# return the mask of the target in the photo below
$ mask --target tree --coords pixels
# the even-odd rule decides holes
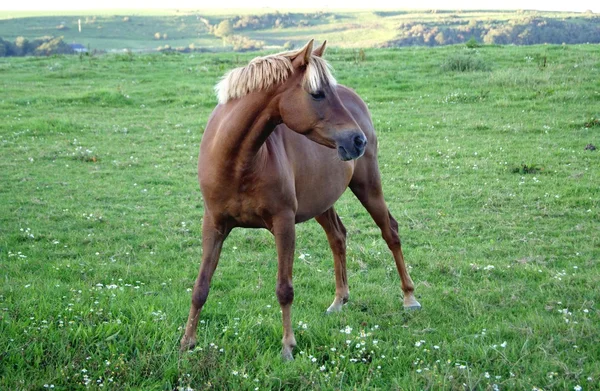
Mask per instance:
[[[1,37],[0,39],[0,57],[3,57],[11,55],[11,42],[7,41],[4,41]]]
[[[20,36],[16,38],[14,46],[15,50],[15,56],[23,56],[29,53],[29,41],[25,38],[21,36]]]
[[[33,54],[40,55],[65,54],[71,54],[75,51],[67,44],[63,40],[64,37],[45,37],[42,44],[36,47]]]
[[[440,31],[437,35],[436,34],[434,39],[435,41],[438,45],[444,45],[446,42],[445,36],[443,31]]]
[[[226,20],[221,21],[215,30],[214,35],[218,37],[227,37],[232,35],[234,31],[232,22],[228,19],[224,19]]]

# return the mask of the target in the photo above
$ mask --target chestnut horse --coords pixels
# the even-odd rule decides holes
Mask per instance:
[[[266,228],[274,235],[278,256],[276,294],[281,307],[283,326],[282,356],[286,360],[293,358],[292,351],[296,343],[291,323],[291,307],[294,296],[292,272],[295,249],[295,224],[314,218],[324,229],[333,255],[336,287],[335,297],[327,312],[340,311],[349,296],[346,272],[346,230],[333,206],[348,186],[373,218],[393,255],[401,280],[405,308],[420,308],[414,296],[414,286],[404,263],[397,223],[389,212],[384,200],[377,160],[377,143],[373,125],[366,105],[353,90],[337,84],[330,72],[328,63],[322,58],[326,43],[314,50],[312,40],[300,50],[256,58],[246,66],[229,71],[215,88],[219,101],[208,122],[201,142],[198,169],[199,182],[204,201],[204,215],[202,227],[202,261],[193,291],[190,312],[181,345],[182,350],[194,347],[199,316],[209,292],[209,285],[218,262],[223,242],[234,227]]]

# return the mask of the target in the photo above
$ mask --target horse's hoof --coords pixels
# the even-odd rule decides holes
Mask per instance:
[[[421,310],[421,306],[420,304],[416,299],[412,298],[407,301],[405,301],[404,305],[404,309],[407,311]]]
[[[291,349],[289,349],[283,348],[281,353],[282,359],[285,362],[294,360],[293,355]]]
[[[329,315],[340,312],[342,311],[342,307],[341,305],[337,306],[333,304],[326,310],[326,315]]]
[[[196,345],[196,340],[191,338],[186,338],[185,336],[181,339],[180,344],[180,351],[183,352],[190,351],[194,349]]]
[[[417,310],[421,309],[421,306],[419,302],[415,299],[413,294],[407,294],[409,295],[405,295],[403,305],[405,310],[409,310],[409,311],[413,310]]]

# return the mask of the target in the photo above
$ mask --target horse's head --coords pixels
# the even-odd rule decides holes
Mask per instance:
[[[322,56],[325,50],[326,41],[318,48],[313,51],[313,39],[306,46],[290,57],[293,69],[289,78],[277,88],[276,96],[280,115],[283,122],[292,130],[303,135],[316,142],[330,148],[336,148],[340,159],[345,161],[359,158],[365,151],[367,140],[364,134],[348,110],[343,104],[337,92],[335,80],[329,71],[329,66]]]

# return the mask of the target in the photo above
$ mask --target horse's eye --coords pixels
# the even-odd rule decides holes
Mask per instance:
[[[313,99],[317,100],[321,100],[325,98],[325,95],[323,91],[318,91],[314,93],[310,93]]]

